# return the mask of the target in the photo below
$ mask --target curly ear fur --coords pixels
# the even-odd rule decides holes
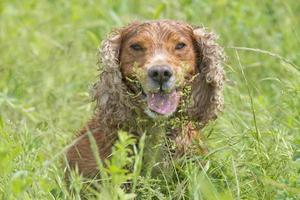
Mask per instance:
[[[217,118],[217,115],[223,106],[223,98],[222,94],[224,79],[224,73],[223,69],[221,65],[224,59],[223,49],[215,42],[217,38],[215,34],[211,32],[207,32],[204,28],[195,28],[193,32],[195,40],[195,44],[196,50],[198,54],[198,73],[194,80],[192,84],[192,88],[191,95],[192,105],[189,109],[189,113],[193,120],[199,121],[201,126],[204,126],[209,121]]]
[[[101,46],[98,52],[98,67],[100,72],[99,79],[94,85],[92,89],[92,97],[95,102],[96,100],[96,112],[100,117],[100,124],[101,122],[105,125],[104,127],[111,125],[119,124],[125,121],[129,117],[131,112],[130,109],[131,105],[127,95],[126,94],[126,87],[122,80],[122,75],[120,70],[119,61],[119,56],[120,48],[122,40],[121,30],[115,31],[112,35],[102,42]]]

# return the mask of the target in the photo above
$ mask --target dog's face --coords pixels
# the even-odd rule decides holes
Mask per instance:
[[[139,94],[142,99],[146,102],[145,110],[152,116],[162,115],[163,116],[169,116],[176,111],[179,104],[183,84],[193,77],[196,70],[197,60],[197,56],[193,31],[191,27],[180,24],[174,24],[161,21],[149,22],[142,24],[135,24],[124,29],[121,33],[121,40],[119,60],[122,74],[125,81],[132,92]]]

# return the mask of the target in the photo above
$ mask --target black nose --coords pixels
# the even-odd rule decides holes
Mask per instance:
[[[161,84],[168,81],[172,76],[173,74],[172,69],[168,66],[163,65],[160,65],[156,66],[152,66],[148,71],[148,75],[152,80]]]

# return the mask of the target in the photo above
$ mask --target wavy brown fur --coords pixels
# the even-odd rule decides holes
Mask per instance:
[[[217,37],[214,33],[210,32],[203,28],[197,28],[193,30],[197,42],[196,44],[198,48],[199,53],[198,62],[198,71],[199,75],[195,79],[192,85],[192,105],[189,109],[190,116],[195,120],[199,122],[204,126],[208,122],[213,119],[216,119],[218,112],[220,112],[223,106],[223,98],[222,93],[224,81],[224,71],[221,65],[224,59],[223,49],[215,42]]]
[[[195,28],[183,22],[168,20],[162,20],[158,21],[149,21],[142,23],[133,23],[112,33],[102,44],[98,54],[100,75],[98,80],[95,84],[92,92],[93,100],[96,101],[96,108],[94,116],[90,122],[81,130],[79,134],[81,138],[67,151],[67,159],[71,168],[78,167],[79,171],[86,176],[95,175],[97,171],[96,163],[91,150],[89,140],[86,134],[90,131],[93,135],[97,143],[100,155],[102,159],[109,157],[112,145],[117,138],[117,130],[120,128],[140,136],[142,129],[153,126],[153,120],[148,117],[144,114],[138,101],[133,100],[128,93],[128,88],[124,80],[120,67],[120,50],[122,43],[125,39],[125,33],[133,29],[138,29],[141,25],[145,26],[149,24],[157,22],[170,24],[174,26],[183,26],[192,31],[195,51],[197,55],[197,60],[196,73],[191,84],[192,88],[191,93],[191,102],[186,112],[189,118],[187,132],[182,130],[176,130],[180,132],[174,140],[182,149],[182,146],[188,147],[193,139],[200,136],[196,136],[195,128],[191,128],[190,122],[197,122],[202,127],[210,121],[216,118],[223,105],[222,93],[224,78],[224,72],[221,65],[224,60],[223,51],[221,47],[216,43],[216,34],[209,32],[204,28],[200,27]],[[145,124],[136,128],[128,128],[132,123],[134,124],[137,118],[147,119]]]

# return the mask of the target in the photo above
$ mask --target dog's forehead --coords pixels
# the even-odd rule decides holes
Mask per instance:
[[[153,38],[169,38],[169,36],[176,37],[181,37],[188,36],[191,31],[190,27],[186,25],[178,23],[167,21],[152,21],[150,22],[145,22],[140,24],[136,26],[130,27],[129,28],[126,34],[126,38],[144,37],[144,36]]]

